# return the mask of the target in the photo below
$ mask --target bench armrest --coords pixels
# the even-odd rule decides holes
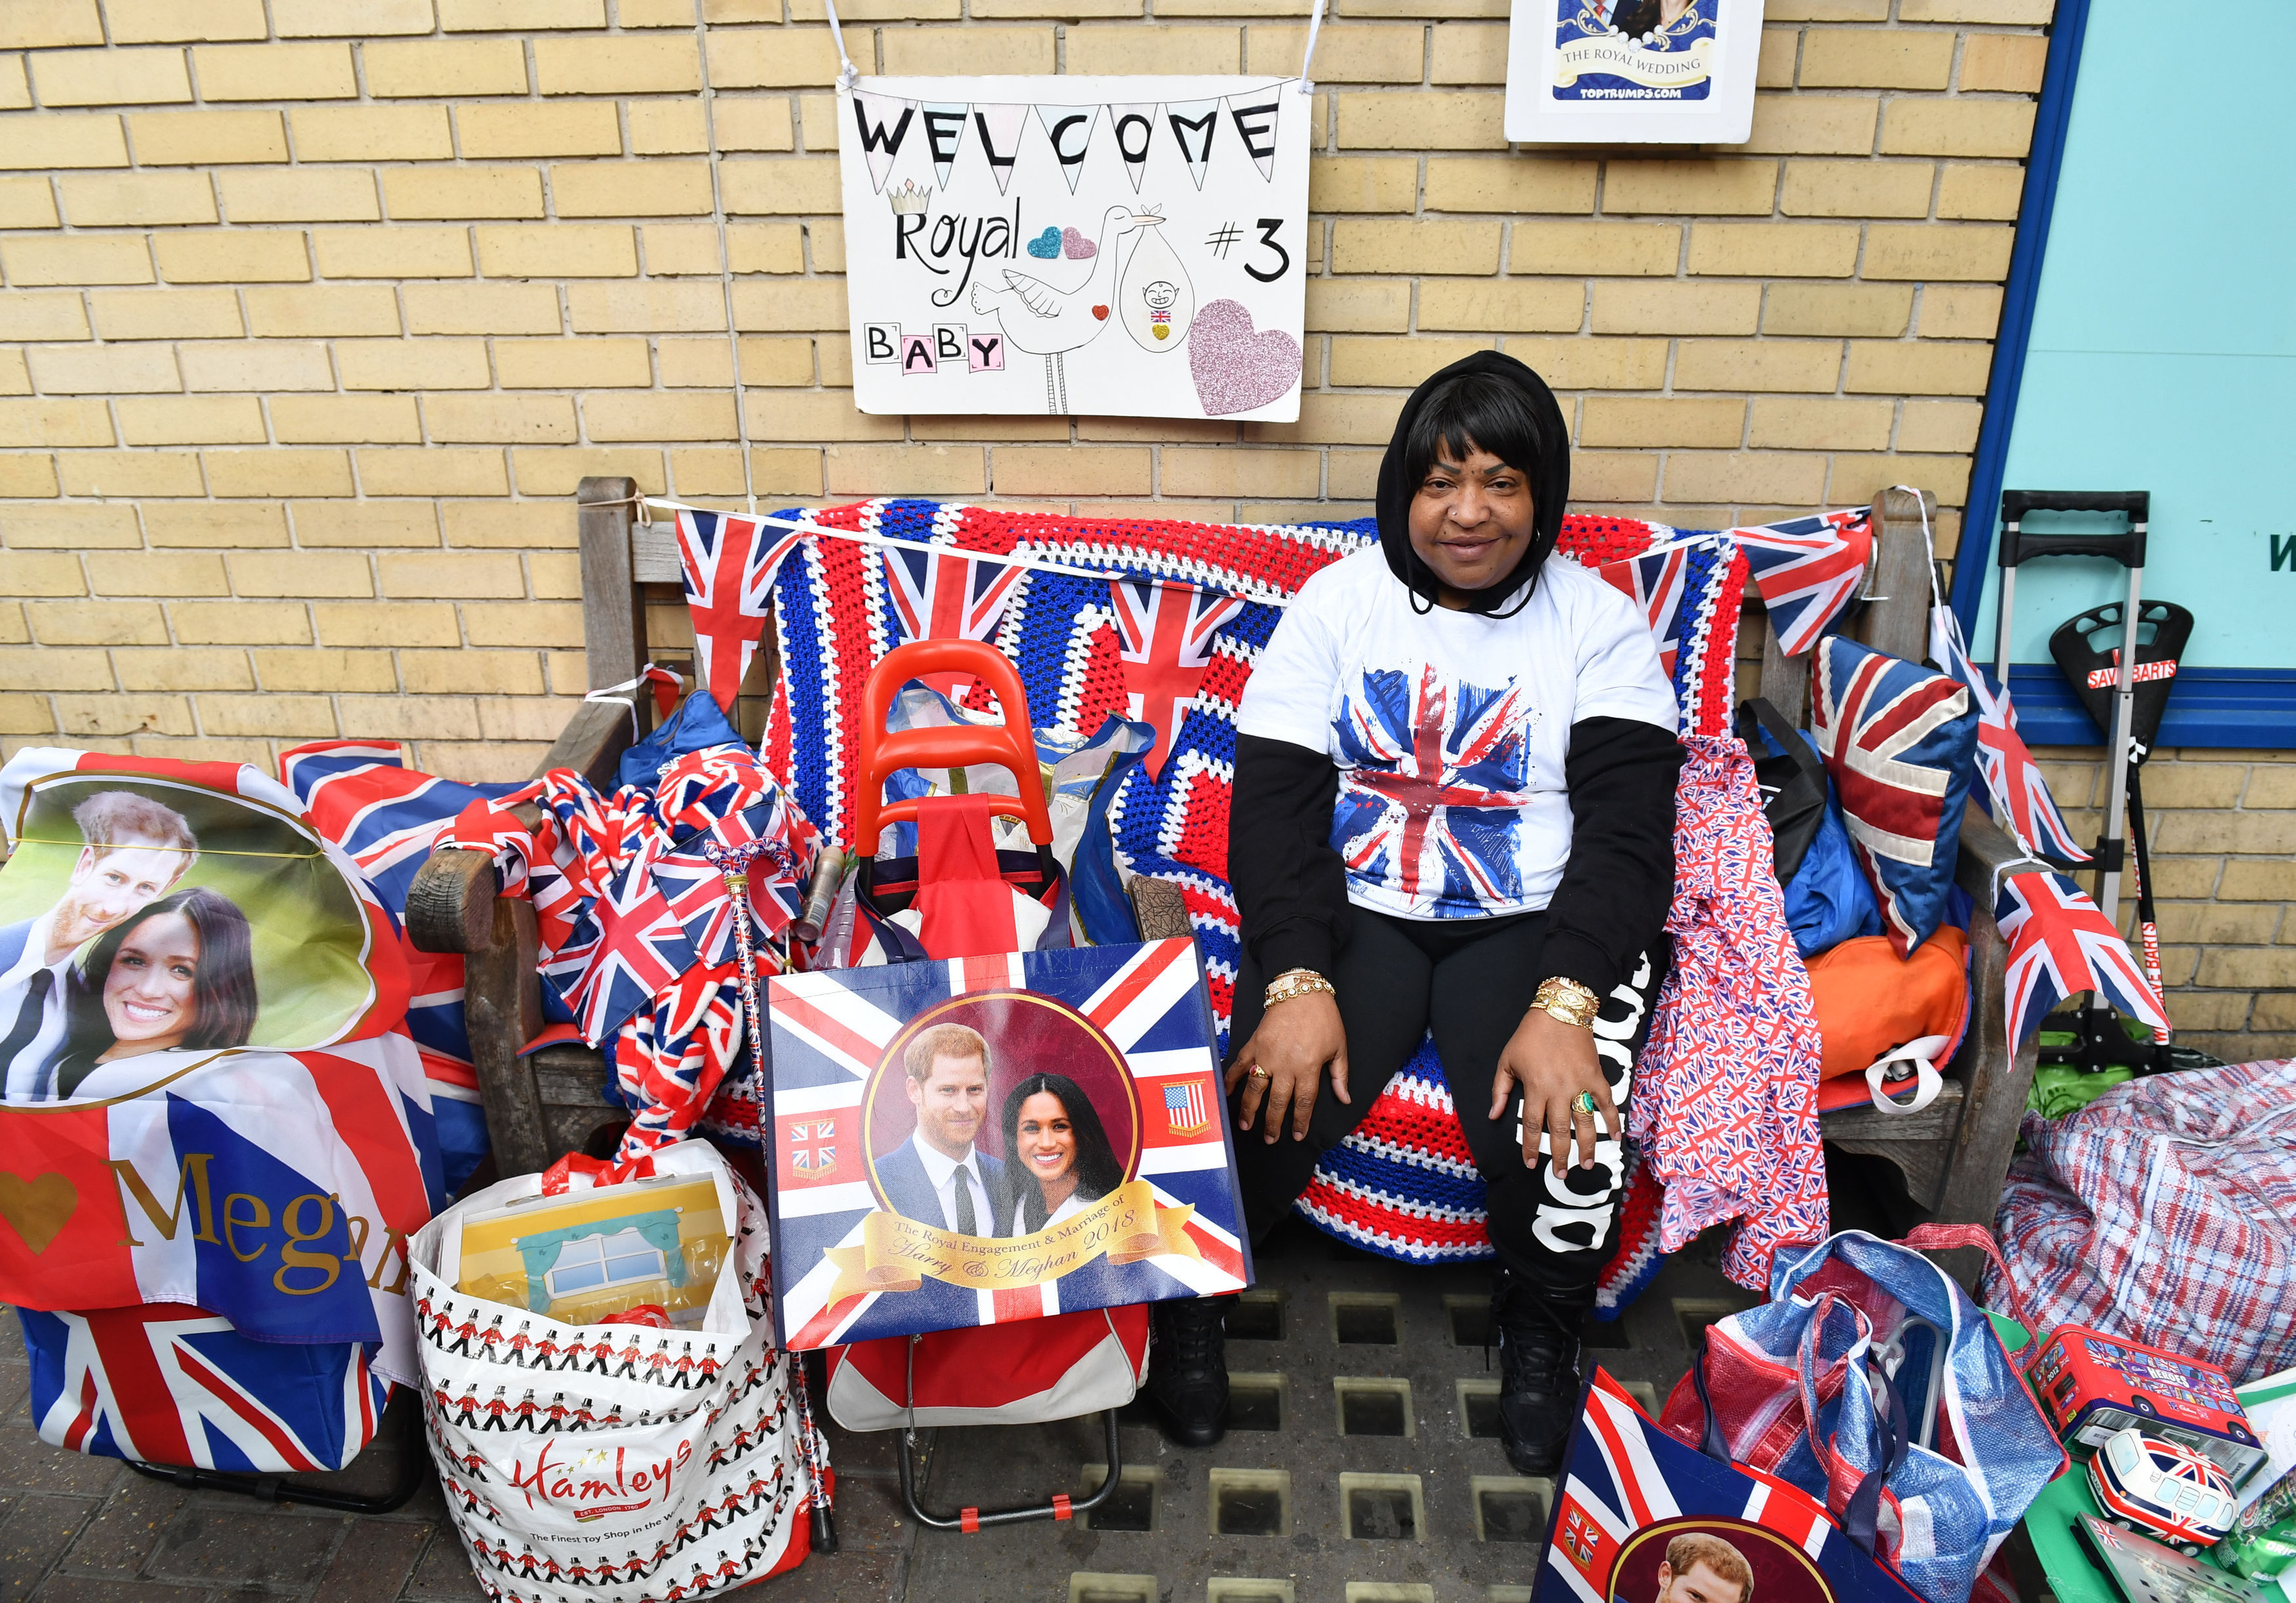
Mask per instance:
[[[1966,803],[1959,837],[1959,847],[1955,877],[1960,887],[1972,896],[1989,915],[1994,903],[1996,871],[2007,864],[2034,861],[2022,846],[1972,800]]]
[[[424,952],[472,953],[486,951],[494,942],[497,887],[493,858],[485,853],[448,846],[435,849],[418,870],[409,889],[406,912],[406,929],[415,947]]]

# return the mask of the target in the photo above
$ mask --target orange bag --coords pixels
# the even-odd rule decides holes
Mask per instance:
[[[1965,1032],[1969,1010],[1968,943],[1964,931],[1944,925],[1904,961],[1898,958],[1886,936],[1853,937],[1809,960],[1807,964],[1823,1043],[1819,1106],[1823,1111],[1854,1106],[1863,1100],[1856,1085],[1833,1083],[1864,1074],[1873,1102],[1894,1112],[1915,1112],[1934,1100],[1939,1081],[1935,1067],[1949,1060]],[[1901,1087],[1908,1069],[1915,1084],[1912,1103],[1895,1102],[1882,1092],[1894,1077]]]

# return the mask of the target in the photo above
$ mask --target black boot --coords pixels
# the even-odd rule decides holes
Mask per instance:
[[[1210,1446],[1224,1437],[1230,1386],[1225,1357],[1224,1319],[1234,1296],[1162,1301],[1152,1305],[1152,1354],[1146,1394],[1166,1433],[1177,1444],[1191,1447]]]
[[[1492,1330],[1501,1350],[1502,1375],[1498,1413],[1501,1440],[1512,1467],[1524,1475],[1551,1476],[1560,1468],[1568,1440],[1576,1423],[1581,1383],[1578,1362],[1579,1311],[1562,1309],[1521,1275],[1502,1266],[1496,1274],[1491,1308]]]

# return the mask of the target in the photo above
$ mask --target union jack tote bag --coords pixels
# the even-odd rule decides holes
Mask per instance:
[[[1710,1325],[1702,1351],[1665,1405],[1664,1427],[1677,1440],[1741,1468],[1776,1476],[1817,1500],[1857,1544],[1890,1566],[1929,1603],[1962,1603],[2034,1499],[2064,1468],[2065,1455],[1988,1319],[1956,1282],[1915,1249],[1972,1247],[1999,1257],[1989,1233],[1978,1227],[1919,1226],[1900,1244],[1848,1231],[1797,1254],[1781,1251],[1773,1268],[1772,1301]]]

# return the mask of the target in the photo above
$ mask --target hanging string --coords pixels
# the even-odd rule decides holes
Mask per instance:
[[[1324,14],[1327,0],[1314,0],[1300,75],[1300,93],[1305,95],[1313,95],[1314,86],[1310,74],[1321,22]]]
[[[740,343],[734,313],[734,299],[726,215],[723,199],[714,124],[714,91],[710,71],[707,22],[703,12],[703,0],[695,0],[695,32],[701,69],[702,107],[704,111],[706,157],[711,192],[713,220],[719,255],[722,301],[731,362],[732,385],[745,503],[753,513],[757,505],[742,377]]]
[[[840,69],[837,81],[840,92],[850,93],[854,88],[860,74],[847,51],[834,0],[824,0],[826,20],[832,36],[833,44],[840,61]]]

